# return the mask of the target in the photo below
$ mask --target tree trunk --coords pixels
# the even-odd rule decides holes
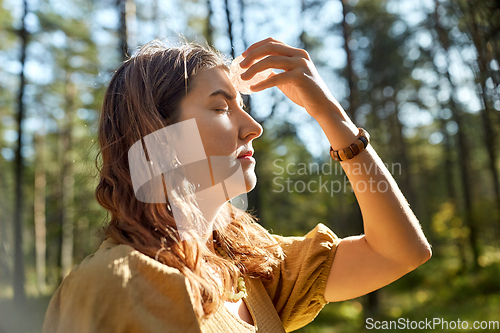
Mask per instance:
[[[458,138],[458,150],[459,162],[461,173],[461,181],[464,192],[465,210],[466,223],[469,228],[469,241],[472,248],[475,268],[478,268],[480,252],[478,241],[478,234],[475,219],[473,215],[472,198],[472,190],[470,184],[470,168],[469,164],[470,158],[470,151],[464,131],[465,127],[462,112],[454,102],[454,96],[456,96],[456,88],[451,79],[449,71],[445,73],[448,80],[449,80],[452,92],[451,93],[450,103],[454,121],[458,124],[458,130],[457,134]]]
[[[29,38],[25,22],[28,11],[27,6],[27,1],[23,0],[23,4],[24,10],[22,18],[22,22],[20,31],[21,47],[20,63],[21,65],[20,80],[18,96],[18,110],[17,114],[18,132],[18,142],[15,154],[14,173],[15,171],[15,203],[14,226],[14,279],[13,283],[14,287],[14,302],[20,306],[24,305],[26,301],[26,296],[24,287],[25,279],[24,263],[23,244],[23,219],[22,212],[24,207],[23,192],[23,183],[24,169],[22,153],[23,129],[22,123],[24,119],[24,109],[23,98],[26,84],[24,75],[28,38]]]
[[[408,156],[409,147],[403,135],[403,127],[398,117],[399,113],[398,103],[396,99],[396,94],[395,92],[391,100],[395,106],[395,112],[390,116],[391,126],[394,130],[394,136],[390,138],[393,143],[391,146],[394,148],[397,160],[401,162],[401,168],[402,188],[406,198],[411,207],[417,204],[410,170],[411,164],[410,158]]]
[[[234,43],[233,39],[232,30],[232,23],[229,6],[228,0],[225,0],[225,6],[226,16],[228,28],[228,37],[230,41],[231,53],[232,58],[234,59],[235,57]]]
[[[378,316],[379,310],[379,305],[380,303],[379,298],[380,290],[375,290],[367,295],[366,302],[366,309],[364,313],[364,317],[367,318],[373,318]]]
[[[457,209],[457,205],[456,190],[454,185],[453,176],[454,162],[452,157],[451,152],[453,148],[451,141],[451,136],[447,132],[445,127],[445,123],[444,119],[441,119],[441,128],[444,135],[445,144],[444,145],[443,154],[445,157],[445,171],[448,194],[452,204]],[[465,245],[464,240],[461,236],[460,238],[456,239],[455,242],[458,249],[460,259],[460,263],[459,272],[464,272],[467,267],[467,262],[466,255],[464,249]]]
[[[451,153],[455,146],[452,142],[452,137],[448,133],[446,129],[446,120],[440,117],[440,129],[444,136],[444,147],[443,151],[444,161],[444,165],[445,167],[443,171],[445,175],[445,180],[449,199],[455,208],[458,209],[457,201],[458,202],[456,193],[457,193],[454,182],[454,171],[456,163],[453,158]],[[459,272],[464,272],[467,267],[467,262],[466,255],[464,249],[465,246],[463,237],[455,240],[455,243],[458,249],[460,259],[460,263]],[[441,105],[440,110],[444,109],[444,105]],[[436,66],[435,68],[435,72],[438,73]]]
[[[127,21],[126,4],[127,0],[116,0],[115,4],[119,15],[119,25],[118,29],[119,47],[120,56],[122,61],[126,60],[130,56],[129,52],[129,48],[127,34]]]
[[[488,6],[487,2],[479,4],[475,4],[467,2],[455,2],[463,13],[465,13],[464,18],[469,35],[476,49],[478,55],[477,62],[479,73],[475,73],[477,83],[479,84],[478,94],[483,105],[481,111],[481,116],[484,133],[485,144],[488,156],[488,167],[491,173],[493,180],[493,185],[495,196],[496,206],[496,212],[500,231],[500,185],[497,164],[498,139],[499,135],[497,128],[497,119],[495,119],[495,112],[492,107],[495,95],[498,95],[497,90],[499,82],[498,71],[490,70],[489,64],[493,59],[491,41],[494,40],[492,33],[488,26],[493,22],[486,22],[486,26],[477,19],[478,14],[488,12],[493,9]],[[486,91],[486,82],[489,76],[492,80],[494,86],[493,93],[489,101]],[[471,65],[471,69],[475,72],[474,68]]]
[[[46,283],[46,222],[45,213],[46,209],[45,202],[46,178],[45,155],[45,129],[43,126],[42,132],[35,137],[36,154],[35,171],[34,206],[35,238],[36,260],[36,272],[38,289],[42,294],[46,292],[47,288]]]
[[[496,200],[497,216],[500,230],[500,187],[498,169],[497,170],[498,133],[496,133],[496,119],[493,118],[494,112],[486,93],[486,82],[488,77],[491,77],[494,82],[495,80],[493,73],[488,70],[488,55],[478,30],[477,23],[474,21],[469,24],[473,43],[474,43],[478,56],[477,62],[479,69],[479,73],[476,74],[476,79],[481,88],[478,92],[483,104],[481,111],[481,116],[483,125],[485,145],[488,153],[488,164],[493,180],[493,184]],[[469,9],[474,12],[474,6],[469,5]],[[470,15],[474,19],[474,14]]]
[[[211,2],[210,0],[206,0],[207,10],[208,14],[207,15],[205,30],[205,37],[208,44],[212,46],[213,44],[213,37],[214,31],[213,26],[211,20],[212,20],[213,12]]]
[[[7,207],[5,200],[0,200],[0,280],[11,280],[12,269],[11,264],[13,262],[12,258],[12,254],[10,252],[11,248],[12,232],[12,225],[6,221],[10,220],[6,217],[11,213],[3,207]],[[1,170],[5,170],[5,162],[2,155],[0,153],[0,193],[5,193],[9,190],[5,184],[6,172]],[[8,237],[9,234],[11,237]]]
[[[438,0],[435,0],[435,27],[439,41],[445,53],[447,64],[447,70],[445,73],[446,77],[450,84],[451,90],[451,94],[450,103],[453,119],[458,125],[458,157],[461,173],[461,181],[464,192],[465,210],[465,217],[466,223],[469,229],[469,241],[472,249],[474,260],[474,268],[478,268],[480,252],[478,240],[478,232],[475,220],[473,215],[472,200],[472,190],[470,184],[470,170],[469,166],[470,160],[470,151],[468,146],[466,137],[464,132],[465,126],[463,119],[462,111],[456,104],[454,99],[457,94],[457,90],[451,78],[449,67],[450,63],[448,53],[449,47],[448,32],[440,25],[439,18],[437,11],[439,4]]]
[[[136,5],[134,0],[126,0],[125,5],[126,14],[125,18],[126,24],[126,34],[128,49],[128,55],[132,55],[131,51],[138,47],[137,32],[138,28],[137,23],[137,10]]]
[[[492,116],[494,113],[489,102],[486,97],[485,89],[486,85],[486,79],[484,78],[484,74],[480,73],[481,81],[481,90],[479,94],[483,104],[483,108],[480,112],[483,125],[485,146],[488,153],[488,164],[493,180],[493,186],[495,194],[498,224],[500,233],[500,189],[499,176],[497,166],[498,136],[495,132],[495,128],[496,122]]]
[[[65,93],[66,113],[66,120],[61,141],[63,156],[62,185],[62,236],[61,255],[62,279],[71,271],[73,264],[74,230],[74,191],[73,144],[73,137],[72,133],[74,124],[74,100],[76,96],[76,87],[70,80],[71,73],[66,73],[66,89]]]
[[[353,70],[353,56],[351,51],[348,46],[348,42],[350,41],[351,37],[351,29],[346,21],[346,17],[350,10],[347,0],[341,0],[343,11],[343,18],[342,23],[344,43],[344,48],[347,57],[346,72],[347,79],[350,92],[349,95],[349,107],[346,111],[351,119],[355,122],[355,112],[358,106],[358,100],[359,96],[357,88],[357,80],[356,75]]]

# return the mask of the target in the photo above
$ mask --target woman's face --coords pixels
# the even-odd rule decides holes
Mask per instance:
[[[255,160],[247,155],[253,155],[252,140],[259,137],[263,131],[262,126],[253,119],[248,113],[243,110],[241,96],[234,88],[226,71],[218,67],[200,70],[191,80],[192,89],[181,103],[181,114],[178,122],[194,118],[197,124],[205,151],[207,156],[227,156],[237,159],[241,164],[246,185],[247,192],[254,188],[256,184],[255,165]],[[246,157],[241,157],[246,154]]]

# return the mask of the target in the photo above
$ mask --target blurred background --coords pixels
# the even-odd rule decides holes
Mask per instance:
[[[0,0],[0,333],[40,332],[47,305],[53,292],[75,264],[97,250],[102,240],[99,230],[108,218],[93,196],[96,183],[97,128],[102,97],[113,71],[140,46],[157,37],[174,46],[184,37],[190,41],[207,42],[234,58],[253,43],[269,36],[308,51],[327,85],[355,123],[370,132],[373,146],[389,168],[417,216],[433,248],[433,258],[418,269],[379,291],[350,301],[328,304],[315,321],[299,332],[364,332],[365,320],[430,319],[481,321],[500,320],[500,143],[500,3],[495,0],[388,0],[301,0],[65,0]],[[258,186],[250,194],[250,206],[265,227],[280,235],[303,235],[321,221],[341,237],[363,233],[362,218],[357,201],[339,165],[328,157],[329,143],[316,121],[301,108],[294,105],[276,87],[247,97],[251,115],[264,126],[264,135],[254,142]],[[327,181],[329,192],[318,184]]]

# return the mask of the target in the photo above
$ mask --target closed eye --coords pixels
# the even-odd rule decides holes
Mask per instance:
[[[233,111],[229,109],[215,109],[215,111],[223,113],[230,113]]]

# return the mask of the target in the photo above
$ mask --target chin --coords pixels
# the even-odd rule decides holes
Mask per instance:
[[[256,186],[257,182],[257,178],[254,172],[252,175],[245,175],[245,179],[246,191],[247,193],[253,190]]]

